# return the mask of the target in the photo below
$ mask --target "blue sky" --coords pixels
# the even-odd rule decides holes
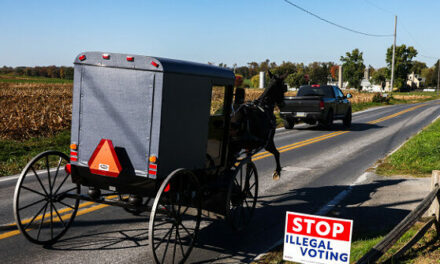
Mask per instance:
[[[385,66],[385,54],[387,47],[392,46],[392,38],[376,38],[363,36],[345,31],[323,22],[289,5],[282,0],[180,0],[106,1],[97,0],[51,1],[0,0],[0,25],[2,25],[0,43],[0,66],[71,65],[75,56],[82,51],[103,51],[139,54],[202,62],[208,62],[244,65],[248,62],[269,59],[278,63],[285,61],[301,62],[324,61],[339,62],[340,56],[355,48],[359,48],[364,54],[365,64],[377,67]],[[422,55],[440,57],[438,28],[440,24],[440,0],[333,0],[289,0],[335,23],[361,31],[377,34],[393,34],[394,14],[398,15],[398,44],[413,45]],[[418,56],[418,60],[426,62],[430,66],[434,64],[435,59]]]

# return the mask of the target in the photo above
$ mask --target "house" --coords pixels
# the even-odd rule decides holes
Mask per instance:
[[[412,73],[408,75],[407,81],[407,85],[414,89],[423,87],[425,82],[425,78],[418,74],[415,74],[413,71]]]

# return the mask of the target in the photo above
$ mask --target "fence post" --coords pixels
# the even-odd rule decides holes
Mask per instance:
[[[434,199],[434,200],[429,211],[430,216],[431,215],[435,215],[436,219],[435,223],[437,234],[438,237],[440,234],[440,193],[437,193],[437,199]],[[440,170],[433,170],[432,172],[431,185],[431,190],[432,190],[438,185],[440,185]]]

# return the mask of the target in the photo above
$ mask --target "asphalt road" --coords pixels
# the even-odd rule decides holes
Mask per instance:
[[[301,126],[292,130],[278,129],[276,136],[276,146],[282,149],[281,160],[283,168],[281,180],[273,182],[272,174],[275,164],[272,157],[263,153],[254,158],[259,174],[259,201],[253,220],[244,233],[234,233],[220,220],[204,219],[198,243],[190,256],[189,263],[203,263],[248,262],[282,238],[285,214],[286,210],[305,213],[313,213],[324,210],[329,202],[345,191],[354,183],[362,184],[362,174],[377,161],[434,120],[440,115],[440,100],[425,103],[412,105],[399,105],[377,108],[358,113],[353,116],[353,125],[349,131],[344,130],[340,121],[336,121],[332,130],[321,130],[312,126]],[[2,263],[152,263],[147,247],[148,215],[134,216],[117,207],[91,205],[81,208],[73,226],[60,241],[51,247],[47,247],[31,244],[9,224],[14,223],[12,203],[15,179],[2,178],[0,182],[0,258]]]

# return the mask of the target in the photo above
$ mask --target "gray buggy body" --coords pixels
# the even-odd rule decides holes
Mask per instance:
[[[77,56],[74,62],[74,79],[71,142],[78,145],[77,161],[72,161],[72,176],[75,181],[84,185],[107,189],[119,189],[137,186],[146,179],[162,179],[178,167],[193,170],[206,168],[206,160],[212,87],[216,85],[233,87],[235,76],[230,70],[210,65],[153,57],[135,55],[97,52],[84,52]],[[122,167],[122,173],[116,178],[92,174],[87,164],[102,138],[112,141]],[[157,171],[153,174],[149,173],[149,159],[152,155],[157,157]]]

